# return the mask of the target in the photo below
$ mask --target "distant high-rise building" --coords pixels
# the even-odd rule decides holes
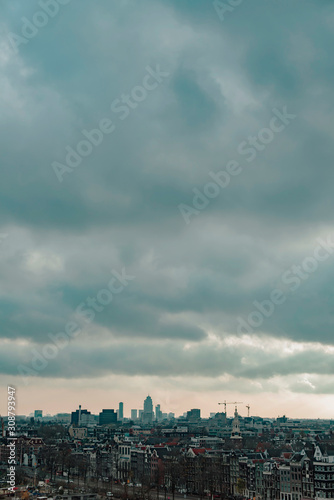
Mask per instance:
[[[191,410],[187,412],[187,420],[191,421],[195,421],[200,420],[201,416],[201,410],[199,409],[191,409]]]
[[[116,424],[117,422],[117,415],[114,409],[103,409],[101,413],[100,411],[99,418],[99,425]]]
[[[131,409],[131,420],[136,421],[137,419],[137,409]]]
[[[175,418],[175,413],[171,412],[169,413],[168,414],[168,419],[171,420]]]
[[[124,408],[123,402],[120,402],[119,405],[118,414],[118,418],[121,422],[122,421],[124,417],[123,412],[123,406]]]
[[[86,409],[81,409],[81,405],[79,405],[79,409],[74,412],[71,413],[71,424],[72,424],[79,427],[82,423],[82,415],[90,416],[92,414]]]
[[[156,405],[155,409],[155,413],[156,421],[159,422],[162,420],[162,413],[160,408],[160,404]]]
[[[35,410],[34,413],[34,418],[42,418],[43,416],[43,411],[41,410]]]
[[[152,398],[148,395],[144,402],[143,419],[143,423],[151,424],[153,421],[153,405]]]
[[[141,422],[143,417],[143,412],[145,412],[141,409],[139,409],[138,414],[138,418]]]

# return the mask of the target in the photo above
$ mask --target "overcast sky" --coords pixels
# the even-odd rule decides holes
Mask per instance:
[[[207,0],[58,0],[2,0],[0,6],[0,136],[1,158],[0,207],[0,328],[1,414],[6,412],[7,383],[17,387],[18,413],[28,413],[40,407],[51,413],[74,410],[80,404],[94,412],[125,402],[125,416],[131,408],[139,408],[148,392],[164,411],[182,412],[200,406],[204,414],[221,409],[218,400],[243,401],[239,412],[245,415],[248,402],[252,413],[270,416],[334,417],[334,305],[333,86],[334,6],[332,0],[243,0],[226,9]],[[72,332],[72,340],[66,340],[65,330]]]

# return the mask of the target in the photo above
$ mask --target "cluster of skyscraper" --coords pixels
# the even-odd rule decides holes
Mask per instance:
[[[149,424],[155,421],[160,421],[167,417],[167,414],[163,414],[160,407],[160,404],[156,405],[155,412],[153,408],[153,402],[151,396],[148,395],[144,401],[143,405],[143,409],[131,409],[131,420],[135,422],[140,422],[145,424]],[[118,418],[120,421],[124,419],[123,408],[123,403],[119,403]],[[169,418],[174,417],[174,414],[169,414],[168,416]]]
[[[163,414],[160,407],[160,404],[156,405],[154,413],[153,407],[153,403],[152,398],[148,395],[144,401],[143,408],[142,410],[137,411],[137,409],[131,409],[131,420],[135,422],[138,421],[147,424],[153,423],[155,421],[160,421],[167,417],[167,414]],[[168,417],[173,417],[173,414],[169,414]]]
[[[165,418],[175,418],[173,413],[166,414],[161,411],[159,403],[155,408],[155,412],[153,409],[153,403],[152,398],[148,395],[144,401],[143,408],[139,410],[135,409],[131,409],[131,420],[134,422],[139,422],[145,424],[150,424],[155,421],[159,422]],[[124,403],[120,402],[117,412],[113,409],[103,409],[99,414],[99,424],[102,425],[111,424],[125,421],[130,419],[124,418]],[[94,416],[86,409],[81,409],[81,404],[78,410],[72,412],[71,419],[72,424],[79,427],[84,425],[88,425],[93,422]]]

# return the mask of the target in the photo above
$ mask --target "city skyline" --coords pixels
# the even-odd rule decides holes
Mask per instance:
[[[227,418],[233,420],[235,408],[237,406],[238,414],[242,419],[248,416],[248,406],[250,407],[250,411],[249,415],[253,417],[260,417],[274,419],[284,416],[293,419],[315,419],[334,420],[334,409],[331,415],[327,406],[324,412],[319,412],[319,409],[315,409],[312,413],[304,414],[298,413],[298,407],[301,405],[296,403],[296,411],[289,414],[287,407],[281,406],[277,414],[270,414],[260,406],[254,406],[251,404],[235,404],[231,401],[227,407]],[[43,416],[49,415],[54,416],[58,414],[66,413],[70,415],[74,410],[80,407],[91,412],[92,414],[97,415],[105,408],[109,408],[118,413],[119,402],[116,401],[112,404],[106,404],[108,400],[102,401],[101,406],[96,405],[91,405],[87,399],[82,401],[78,398],[78,405],[72,404],[63,408],[56,402],[52,410],[42,408]],[[164,414],[174,413],[176,418],[184,416],[190,410],[198,407],[201,411],[201,418],[209,418],[212,413],[220,413],[224,412],[223,402],[215,408],[213,407],[204,408],[199,405],[187,406],[162,406],[159,402],[152,397],[153,405],[153,413],[154,417],[151,423],[155,422],[155,409],[158,404],[160,407],[160,411]],[[137,413],[137,418],[139,418],[139,411],[144,412],[144,404],[146,397],[140,402],[140,400],[135,400],[139,402],[136,408],[131,402],[123,401],[123,417],[128,420],[131,419],[131,412],[135,410]],[[32,406],[24,412],[18,411],[19,415],[33,415],[36,410]],[[7,412],[0,413],[3,417]]]

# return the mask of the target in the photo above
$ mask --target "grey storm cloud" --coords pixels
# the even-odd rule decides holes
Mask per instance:
[[[1,233],[9,234],[0,244],[0,309],[1,369],[4,374],[13,374],[11,341],[17,341],[18,359],[27,361],[32,348],[48,342],[48,333],[61,332],[68,321],[75,320],[76,306],[106,287],[112,269],[125,269],[137,278],[87,325],[80,322],[85,331],[39,376],[79,378],[121,372],[126,365],[129,374],[189,376],[194,373],[211,378],[224,374],[248,379],[295,375],[306,372],[322,375],[333,373],[330,355],[319,351],[313,359],[307,343],[333,344],[334,254],[322,263],[295,292],[286,291],[287,300],[254,332],[262,336],[304,344],[303,352],[284,358],[272,352],[269,359],[254,345],[247,365],[243,348],[211,347],[210,338],[238,337],[238,317],[246,318],[254,308],[253,302],[266,300],[273,289],[281,285],[282,274],[312,254],[318,238],[332,234],[333,192],[333,69],[331,51],[333,44],[334,4],[305,0],[302,10],[297,2],[259,0],[242,3],[221,22],[212,3],[193,0],[91,2],[87,0],[71,0],[15,53],[10,42],[10,33],[21,34],[25,18],[32,21],[41,1],[3,0],[1,4],[0,146],[2,151],[0,193]],[[221,172],[232,159],[242,165],[242,172],[186,225],[177,207],[182,203],[192,207],[195,188],[202,193],[210,172]],[[59,183],[51,163],[64,163],[68,146],[73,151],[84,138],[82,131],[96,129],[103,118],[111,120],[116,128]],[[270,124],[274,109],[285,109],[297,117],[250,161],[237,148]],[[131,101],[126,119],[112,109],[112,102],[125,100],[143,81],[149,67],[169,74],[139,102]],[[108,348],[91,347],[109,341]]]
[[[191,347],[185,348],[180,344],[167,340],[162,343],[151,342],[149,346],[142,341],[134,345],[123,341],[113,344],[102,342],[98,346],[85,336],[80,343],[73,343],[59,351],[57,356],[45,364],[42,347],[37,344],[30,347],[30,353],[24,346],[11,346],[7,352],[0,355],[1,372],[16,376],[18,362],[23,382],[30,368],[34,371],[33,375],[51,378],[96,378],[111,375],[172,377],[175,381],[184,379],[185,386],[191,386],[191,380],[197,380],[199,390],[228,388],[240,389],[240,385],[244,386],[243,390],[250,393],[259,392],[269,388],[272,392],[277,390],[276,377],[287,377],[287,386],[295,393],[301,387],[301,392],[328,393],[333,384],[333,354],[320,348],[319,344],[308,347],[302,352],[280,353],[273,363],[273,357],[277,351],[275,347],[262,350],[258,346],[242,345],[226,345],[218,347],[211,344],[196,344]],[[305,367],[307,367],[308,378],[298,376],[305,373]],[[251,382],[246,387],[246,381]]]

